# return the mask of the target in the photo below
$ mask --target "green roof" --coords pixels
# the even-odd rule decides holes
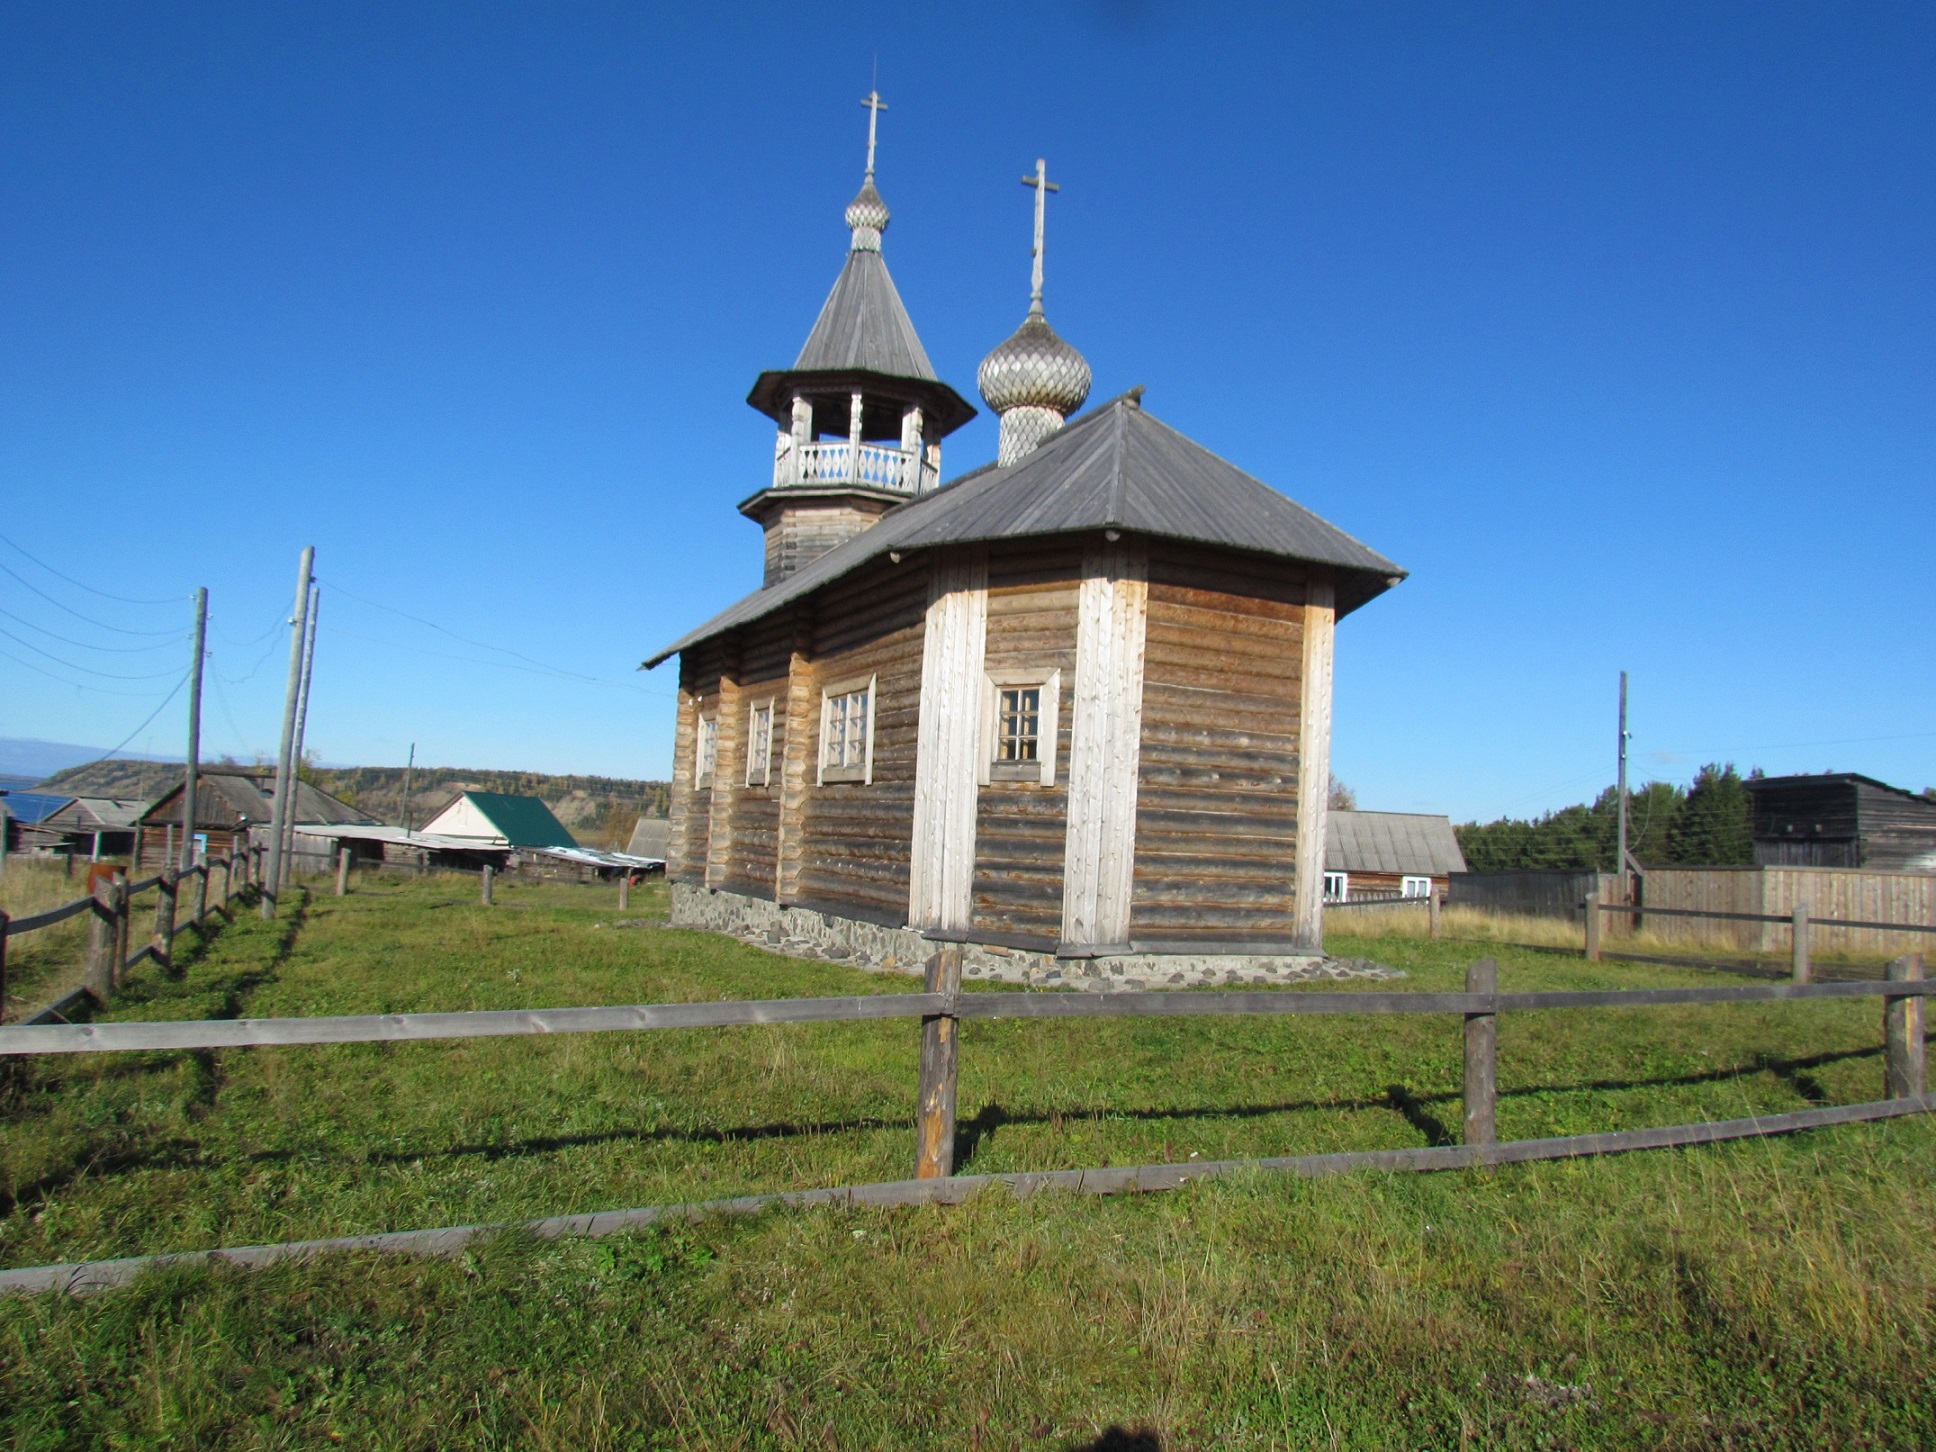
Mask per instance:
[[[543,801],[535,797],[477,791],[464,794],[492,823],[513,847],[577,847],[576,841]]]

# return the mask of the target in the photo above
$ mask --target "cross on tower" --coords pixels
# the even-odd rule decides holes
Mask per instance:
[[[875,172],[875,159],[878,113],[887,108],[887,104],[880,98],[877,90],[872,90],[868,97],[862,99],[861,104],[870,110],[866,174],[867,178],[871,180]]]
[[[1037,316],[1042,315],[1043,268],[1046,196],[1048,192],[1061,190],[1058,185],[1047,180],[1045,160],[1038,158],[1034,175],[1021,178],[1022,183],[1036,190],[1031,300],[1030,315]]]

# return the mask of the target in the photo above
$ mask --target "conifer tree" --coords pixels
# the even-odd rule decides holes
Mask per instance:
[[[1672,860],[1677,864],[1699,866],[1753,865],[1752,802],[1733,763],[1702,765],[1671,833]]]

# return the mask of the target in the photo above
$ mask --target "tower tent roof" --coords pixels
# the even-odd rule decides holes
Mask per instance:
[[[935,381],[937,377],[879,251],[856,248],[848,252],[846,261],[799,356],[792,371],[827,371],[860,369],[896,377]]]
[[[647,668],[729,629],[754,622],[889,552],[934,546],[1117,529],[1327,566],[1339,571],[1337,605],[1340,615],[1364,603],[1405,577],[1401,567],[1297,503],[1146,413],[1135,393],[1117,398],[1072,422],[1013,465],[984,467],[886,513],[877,524],[775,584],[752,594],[646,660]]]

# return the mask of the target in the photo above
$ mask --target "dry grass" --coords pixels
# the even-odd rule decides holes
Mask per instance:
[[[78,983],[87,931],[87,914],[81,914],[63,923],[10,939],[7,945],[7,1001],[4,1021],[14,1021],[21,1016],[16,1004],[31,1012]],[[0,876],[0,906],[12,919],[43,912],[85,895],[87,873],[77,869],[71,877],[64,875],[59,864],[14,858],[7,863],[4,876]]]

